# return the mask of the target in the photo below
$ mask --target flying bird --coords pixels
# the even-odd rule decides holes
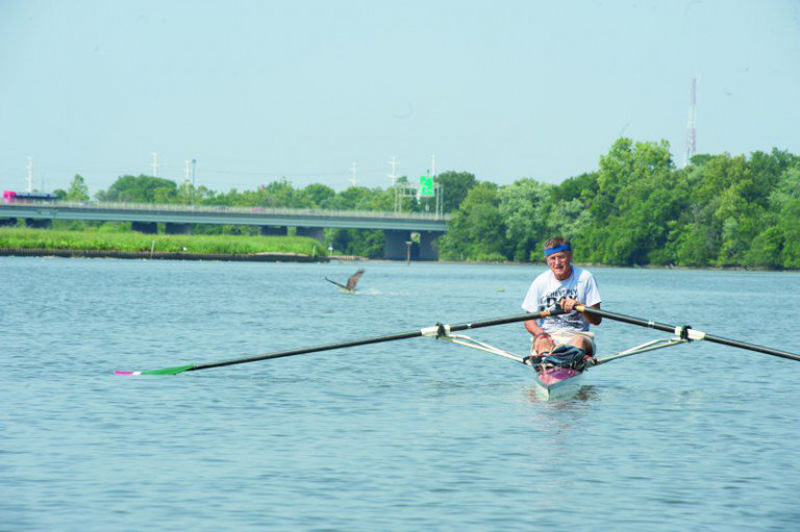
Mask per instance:
[[[339,287],[340,289],[349,293],[356,293],[356,286],[360,278],[363,274],[365,270],[364,269],[360,269],[349,277],[345,285],[342,284],[325,277],[325,280]]]

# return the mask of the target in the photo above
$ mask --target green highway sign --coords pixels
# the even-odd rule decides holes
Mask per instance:
[[[433,176],[428,176],[424,175],[420,176],[419,183],[419,189],[418,191],[419,197],[430,197],[434,196],[434,189]]]

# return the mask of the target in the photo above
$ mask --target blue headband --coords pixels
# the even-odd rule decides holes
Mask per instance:
[[[547,257],[556,253],[563,252],[571,252],[572,250],[571,245],[568,243],[545,249],[544,256]]]

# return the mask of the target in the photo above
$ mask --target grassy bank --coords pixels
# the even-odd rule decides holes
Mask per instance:
[[[260,253],[292,253],[313,256],[325,256],[327,252],[319,241],[309,237],[287,236],[189,235],[144,234],[132,231],[123,231],[115,232],[90,230],[78,231],[51,229],[37,229],[18,227],[2,227],[0,231],[0,248],[20,249],[68,250],[114,251],[131,252],[173,252],[207,254],[250,255]]]

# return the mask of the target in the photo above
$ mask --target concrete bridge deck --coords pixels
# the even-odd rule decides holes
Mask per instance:
[[[166,223],[168,232],[185,232],[190,224],[220,224],[261,226],[263,234],[286,234],[286,227],[297,227],[297,234],[323,239],[322,230],[327,228],[384,230],[386,237],[385,258],[404,259],[406,252],[406,244],[412,232],[419,233],[421,238],[418,257],[423,260],[434,260],[439,257],[432,241],[446,232],[449,217],[425,213],[400,213],[349,211],[329,211],[306,209],[172,205],[118,203],[70,202],[15,202],[0,204],[0,219],[24,218],[28,224],[34,226],[59,220],[132,222],[134,229],[154,233],[157,222]]]

